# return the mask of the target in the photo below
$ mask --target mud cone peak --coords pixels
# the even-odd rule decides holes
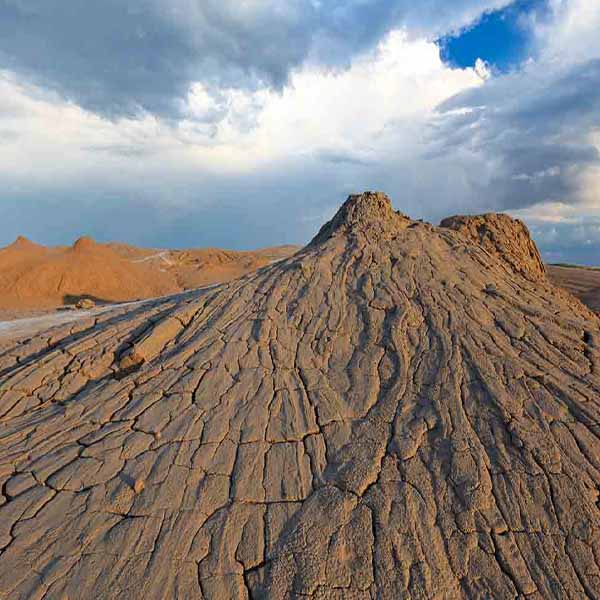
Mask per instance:
[[[350,195],[339,210],[340,218],[349,223],[365,223],[376,220],[389,218],[393,211],[391,199],[384,192],[374,191],[367,191],[361,194],[354,194]]]
[[[391,200],[385,193],[368,191],[361,194],[350,195],[346,201],[337,212],[333,219],[324,225],[311,243],[321,243],[330,238],[337,235],[362,235],[366,234],[377,237],[389,234],[396,230],[406,227],[411,222],[408,218],[393,209]]]
[[[20,234],[12,243],[9,247],[16,250],[23,250],[41,248],[41,246],[30,240],[26,237]]]

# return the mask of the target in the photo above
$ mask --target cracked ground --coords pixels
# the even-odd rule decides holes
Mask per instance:
[[[385,195],[367,194],[351,198],[303,251],[287,260],[217,288],[108,312],[0,349],[0,599],[287,599],[337,599],[600,598],[600,321],[585,307],[547,281],[536,249],[518,221],[487,215],[480,221],[451,220],[438,228],[396,214]]]

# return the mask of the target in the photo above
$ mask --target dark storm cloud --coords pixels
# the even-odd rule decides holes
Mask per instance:
[[[541,202],[560,199],[566,202],[577,202],[578,177],[584,169],[600,162],[600,154],[587,138],[591,131],[600,126],[600,60],[596,59],[563,69],[554,75],[541,64],[532,65],[521,72],[494,80],[479,88],[462,93],[446,101],[440,108],[441,118],[432,131],[430,157],[437,157],[448,154],[475,158],[489,167],[489,173],[481,173],[478,192],[486,198],[490,207],[505,209],[521,208]]]
[[[134,116],[143,111],[176,118],[192,82],[201,81],[217,93],[220,87],[284,86],[291,70],[309,58],[334,67],[344,66],[355,54],[373,46],[391,27],[406,26],[412,34],[436,36],[467,24],[487,9],[504,5],[509,0],[461,0],[450,5],[444,0],[430,0],[415,5],[407,0],[392,3],[388,0],[324,0],[319,3],[309,0],[270,1],[241,3],[236,0],[115,0],[0,0],[0,68],[9,69],[37,84],[56,91],[87,109],[109,117]]]

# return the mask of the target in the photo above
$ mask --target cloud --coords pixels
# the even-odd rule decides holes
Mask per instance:
[[[392,3],[387,0],[251,0],[244,2],[237,0],[106,0],[95,2],[80,0],[0,0],[0,68],[7,69],[35,84],[55,91],[89,111],[112,118],[137,116],[143,111],[169,118],[179,118],[193,85],[199,82],[216,95],[223,88],[245,89],[284,88],[292,72],[308,62],[333,68],[346,68],[358,54],[373,49],[389,31],[403,27],[414,36],[435,36],[466,25],[486,10],[507,4],[508,0],[458,0],[449,8],[446,0],[431,0],[417,5],[407,0]]]
[[[549,9],[553,17],[538,24],[535,30],[539,49],[546,60],[552,60],[560,63],[569,62],[582,62],[594,56],[600,57],[600,37],[597,32],[600,25],[600,4],[594,1],[586,0],[548,0]]]
[[[550,0],[550,17],[534,26],[537,59],[527,62],[519,69],[505,76],[493,77],[482,86],[461,92],[440,105],[437,119],[432,122],[429,133],[431,160],[439,160],[440,156],[451,155],[456,163],[470,163],[478,175],[469,182],[462,202],[475,210],[507,210],[526,221],[547,260],[599,264],[600,254],[600,44],[597,33],[600,29],[600,5],[582,0]]]
[[[414,217],[435,221],[451,213],[507,210],[526,219],[547,256],[591,258],[598,232],[591,225],[600,214],[600,56],[591,36],[587,52],[577,44],[578,30],[585,39],[593,16],[584,0],[552,3],[552,19],[533,25],[537,57],[507,75],[492,74],[482,63],[465,70],[445,65],[433,40],[440,32],[464,26],[484,9],[504,2],[412,3],[345,1],[235,2],[206,2],[149,0],[126,3],[92,3],[90,22],[83,20],[85,4],[0,0],[0,35],[0,53],[9,67],[0,72],[0,130],[19,133],[0,144],[0,243],[11,241],[19,232],[45,243],[66,243],[82,233],[154,246],[219,245],[240,248],[308,240],[348,193],[370,189],[386,190],[400,209]],[[27,24],[19,30],[9,29],[1,17],[10,12],[13,24]],[[552,39],[573,41],[559,52]],[[28,35],[32,54],[21,51]]]
[[[13,142],[17,140],[20,136],[19,132],[14,130],[8,129],[0,129],[0,144]]]
[[[336,165],[347,165],[362,166],[364,167],[372,165],[375,161],[374,157],[370,157],[368,153],[362,153],[350,150],[345,150],[323,149],[325,150],[315,152],[315,157],[317,160]]]
[[[144,147],[132,144],[99,144],[97,145],[80,146],[82,151],[94,153],[103,153],[119,157],[128,158],[144,158],[157,151],[149,147]]]
[[[481,183],[472,192],[482,197],[489,208],[512,209],[548,201],[565,200],[576,203],[584,191],[584,173],[600,163],[600,154],[589,133],[600,126],[600,59],[595,58],[585,62],[562,66],[544,62],[532,62],[516,73],[491,80],[484,86],[463,92],[443,103],[439,108],[440,118],[432,128],[431,143],[437,154],[450,151],[466,160],[477,159],[485,171],[481,176]]]
[[[22,132],[20,144],[4,150],[0,169],[6,176],[25,175],[31,171],[31,156],[38,158],[36,176],[43,179],[45,168],[49,169],[51,181],[56,182],[56,155],[72,173],[80,173],[84,168],[97,173],[108,165],[121,164],[122,173],[140,168],[138,161],[102,162],[90,165],[88,156],[80,150],[101,152],[106,158],[149,155],[143,166],[155,172],[171,171],[171,178],[183,170],[197,169],[222,173],[245,172],[278,162],[293,162],[299,159],[352,163],[379,160],[391,145],[399,152],[398,143],[410,153],[412,141],[419,136],[419,125],[439,102],[460,90],[482,83],[472,69],[449,69],[442,64],[436,44],[420,40],[411,41],[404,32],[391,32],[372,52],[358,56],[346,70],[334,72],[324,67],[306,67],[292,75],[289,85],[281,93],[269,89],[249,90],[221,90],[218,101],[213,100],[200,84],[195,84],[188,115],[176,122],[160,120],[150,115],[113,122],[55,97],[37,94],[10,75],[0,78],[0,110],[3,103],[20,106],[22,112],[6,119],[6,126]],[[208,121],[196,118],[207,113],[220,115]],[[113,173],[109,180],[118,181],[121,173]]]
[[[474,66],[475,71],[480,78],[485,81],[491,78],[492,74],[492,71],[488,63],[480,58],[477,58],[475,64],[475,68]]]
[[[515,212],[514,215],[526,221],[545,259],[549,262],[570,262],[595,266],[599,266],[600,246],[600,209],[588,206],[580,207],[575,207],[561,203],[547,203],[541,205]]]
[[[309,64],[292,74],[288,85],[280,92],[266,88],[255,90],[221,90],[216,99],[197,83],[186,114],[178,121],[165,120],[146,114],[141,118],[123,118],[115,122],[19,81],[9,72],[0,78],[0,104],[21,106],[21,112],[6,119],[6,126],[22,133],[13,144],[0,145],[0,175],[3,181],[0,203],[0,240],[9,242],[17,230],[44,242],[66,241],[80,233],[75,229],[93,223],[93,234],[157,245],[215,244],[240,248],[286,241],[306,242],[320,223],[306,221],[306,215],[329,215],[348,193],[372,187],[403,194],[398,200],[421,211],[424,205],[418,196],[425,170],[417,166],[422,126],[438,103],[461,90],[483,84],[473,69],[450,69],[442,63],[435,43],[412,39],[403,31],[392,31],[371,51],[355,57],[347,69],[337,71]],[[219,115],[213,119],[197,118],[205,114]]]

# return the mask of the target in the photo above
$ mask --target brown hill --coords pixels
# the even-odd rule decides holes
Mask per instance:
[[[518,250],[494,253],[460,231],[416,222],[393,211],[385,195],[368,193],[350,197],[338,214],[298,255],[220,287],[105,313],[93,321],[56,330],[7,350],[0,360],[0,504],[0,598],[314,598],[555,599],[600,597],[600,321],[541,276],[532,281],[516,263]]]
[[[0,308],[42,308],[60,306],[82,296],[94,297],[104,301],[122,301],[163,295],[179,291],[171,277],[123,259],[111,248],[94,242],[91,238],[79,238],[71,248],[47,248],[19,239],[5,249],[0,250]]]
[[[145,249],[116,243],[100,244],[88,237],[79,238],[71,247],[45,248],[20,236],[12,245],[0,250],[0,310],[23,311],[56,307],[75,302],[82,297],[90,297],[105,302],[115,302],[156,297],[219,282],[229,281],[294,252],[296,248],[292,246],[248,252],[237,252],[214,249],[170,250]]]

